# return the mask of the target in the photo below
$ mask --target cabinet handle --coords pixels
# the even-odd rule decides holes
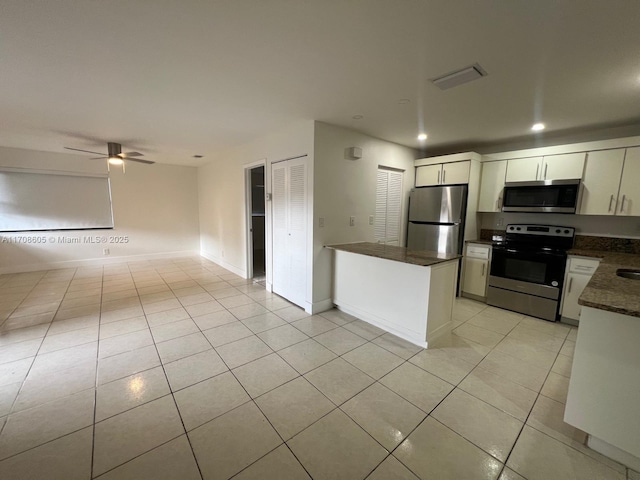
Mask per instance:
[[[572,276],[569,280],[568,290],[567,293],[570,293],[571,292],[572,286],[573,277]]]
[[[446,182],[445,178],[446,176],[446,170],[443,169],[442,178],[442,183],[445,184]]]
[[[442,172],[438,171],[438,176],[437,183],[440,184],[440,177],[441,173]]]
[[[538,177],[539,169],[540,165],[538,164],[536,167],[536,177],[535,175],[536,180],[540,179]]]
[[[484,277],[485,275],[485,265],[483,262],[482,267],[482,271],[481,276]]]
[[[611,212],[612,204],[614,196],[612,193],[610,200],[608,211],[609,212]]]
[[[544,176],[544,180],[546,180],[547,174],[548,163],[545,163]]]
[[[620,213],[622,213],[624,212],[624,208],[626,197],[626,195],[623,195],[621,204]]]

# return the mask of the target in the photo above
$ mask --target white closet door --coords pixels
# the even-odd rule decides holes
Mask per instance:
[[[376,199],[376,211],[374,233],[377,242],[393,245],[400,245],[400,232],[402,208],[402,188],[403,172],[379,168],[377,174]]]
[[[306,306],[307,268],[307,237],[308,215],[307,161],[304,157],[272,164],[273,262],[273,269],[272,290],[283,297],[304,308]]]
[[[287,174],[287,162],[281,162],[272,164],[272,200],[273,226],[272,230],[273,234],[273,267],[272,290],[276,293],[286,297],[287,295],[289,277],[288,272],[288,257],[287,253],[288,231],[287,186],[286,178]]]
[[[387,198],[386,240],[386,244],[400,246],[400,235],[402,196],[402,172],[390,171]]]
[[[288,215],[289,231],[287,247],[287,253],[290,264],[289,271],[289,278],[288,299],[300,306],[304,305],[306,294],[307,270],[306,258],[307,244],[307,169],[306,158],[287,161],[288,174]]]
[[[388,170],[377,169],[376,203],[375,220],[374,230],[375,240],[380,243],[384,243],[386,239],[387,198],[388,186]]]

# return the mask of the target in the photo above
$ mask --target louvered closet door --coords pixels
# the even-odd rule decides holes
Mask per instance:
[[[273,291],[301,307],[305,307],[307,276],[307,265],[306,261],[308,213],[307,162],[306,157],[272,164],[273,254],[273,276],[272,287]]]
[[[281,162],[272,164],[272,184],[273,238],[273,267],[272,290],[276,293],[285,297],[287,292],[289,276],[288,271],[287,252],[288,232],[287,191],[286,179],[287,175],[287,162]]]
[[[304,305],[306,294],[307,268],[306,264],[307,230],[307,183],[306,158],[288,161],[288,207],[289,233],[287,250],[290,263],[289,294],[289,299],[298,305]]]
[[[400,232],[402,209],[402,188],[403,172],[379,168],[377,175],[376,202],[375,231],[375,238],[377,242],[393,245],[400,245]]]

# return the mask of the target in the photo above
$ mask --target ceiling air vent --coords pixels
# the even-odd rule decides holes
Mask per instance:
[[[432,84],[433,83],[442,90],[445,90],[478,79],[487,75],[487,72],[477,63],[472,65],[436,78],[431,79]]]

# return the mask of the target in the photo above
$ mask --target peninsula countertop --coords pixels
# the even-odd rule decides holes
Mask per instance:
[[[463,256],[456,254],[448,254],[430,251],[415,251],[402,247],[369,242],[354,243],[330,245],[326,245],[327,248],[390,260],[410,264],[421,266],[430,266],[460,258]]]
[[[623,278],[616,275],[618,269],[625,268],[640,269],[640,255],[614,252],[575,249],[567,251],[569,255],[590,257],[603,259],[577,302],[581,305],[631,316],[640,317],[640,281]]]

